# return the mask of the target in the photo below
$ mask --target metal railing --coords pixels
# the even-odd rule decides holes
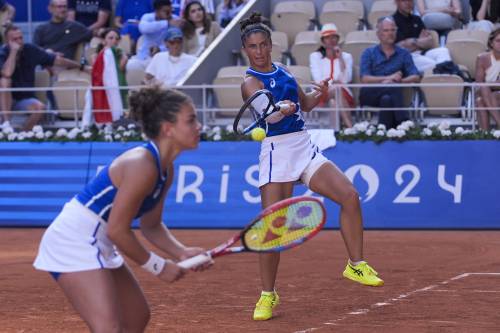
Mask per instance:
[[[475,128],[476,124],[476,111],[491,109],[483,107],[477,107],[475,101],[480,87],[491,87],[500,88],[500,84],[490,83],[430,83],[424,84],[420,83],[404,84],[356,84],[333,85],[336,96],[340,96],[342,87],[350,88],[356,96],[361,88],[371,88],[378,87],[410,89],[413,95],[408,107],[400,108],[376,108],[368,106],[361,106],[349,107],[341,106],[337,98],[334,104],[326,107],[316,107],[315,112],[305,115],[306,121],[310,122],[312,126],[332,128],[330,116],[324,114],[335,112],[335,125],[337,130],[340,123],[339,111],[353,111],[356,120],[365,120],[370,119],[370,114],[374,111],[410,111],[411,118],[421,123],[428,119],[427,114],[430,110],[438,115],[442,111],[455,111],[459,118],[445,115],[447,120],[457,120],[456,123]],[[73,103],[71,108],[56,109],[48,97],[47,109],[39,111],[12,111],[9,113],[13,116],[38,112],[47,114],[42,125],[49,127],[79,127],[84,109],[81,105],[81,94],[86,94],[89,89],[100,90],[119,89],[136,90],[147,86],[107,87],[72,86],[70,87],[41,87],[0,89],[0,93],[10,93],[20,91],[31,91],[36,93],[54,91],[61,91],[73,94]],[[216,89],[234,89],[235,93],[239,94],[240,85],[213,85],[189,85],[172,87],[193,96],[194,102],[202,124],[207,125],[226,125],[232,122],[231,114],[234,116],[243,102],[226,107],[218,107],[224,105],[223,101],[217,101]],[[422,88],[457,88],[461,90],[462,98],[458,101],[442,106],[425,105],[425,96],[422,92]],[[311,85],[301,85],[305,91],[309,91],[315,86]],[[93,113],[100,112],[109,112],[109,110],[92,110]],[[4,116],[5,120],[5,112],[0,112]]]

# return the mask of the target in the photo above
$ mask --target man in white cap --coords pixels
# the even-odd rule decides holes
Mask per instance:
[[[336,25],[332,23],[323,24],[321,31],[321,46],[314,52],[310,54],[310,67],[313,80],[318,83],[325,79],[329,79],[331,102],[333,106],[338,104],[340,108],[347,107],[354,107],[355,105],[352,92],[347,87],[341,87],[339,91],[333,85],[345,84],[352,81],[352,77],[353,59],[351,54],[342,51],[339,46],[341,36],[337,29]],[[352,119],[350,111],[342,111],[339,116],[346,127],[352,127]],[[331,111],[331,126],[338,127],[336,120],[336,114]],[[337,92],[340,92],[340,96],[337,96]]]
[[[173,26],[167,30],[167,33],[165,39],[166,47],[169,51],[156,53],[146,69],[145,80],[146,84],[161,84],[167,87],[176,85],[184,76],[197,59],[196,57],[182,52],[183,46],[183,34],[180,28]]]

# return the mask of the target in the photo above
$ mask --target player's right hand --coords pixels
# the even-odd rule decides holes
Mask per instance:
[[[163,269],[158,276],[158,278],[166,282],[172,283],[180,279],[185,275],[186,271],[186,270],[177,265],[176,263],[171,260],[166,260],[166,263]]]

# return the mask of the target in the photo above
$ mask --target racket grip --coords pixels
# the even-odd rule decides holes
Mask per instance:
[[[187,269],[189,269],[198,266],[207,262],[211,261],[212,259],[211,255],[207,252],[206,252],[187,259],[179,262],[176,264],[182,268]]]
[[[283,110],[285,111],[289,109],[290,109],[290,105],[287,103],[278,102],[276,105],[279,107],[279,110]]]

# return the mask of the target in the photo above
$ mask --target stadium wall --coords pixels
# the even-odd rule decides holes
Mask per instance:
[[[366,229],[500,229],[500,178],[498,174],[500,143],[495,141],[414,141],[405,143],[388,142],[378,145],[370,142],[340,143],[323,153],[332,160],[352,179],[361,197]],[[99,168],[121,152],[140,143],[5,143],[0,143],[0,227],[43,227],[49,224],[63,205],[95,175]],[[175,180],[167,198],[164,219],[171,228],[236,228],[242,226],[257,214],[260,208],[259,192],[257,187],[259,144],[254,142],[202,142],[198,150],[186,152],[177,160]],[[338,228],[338,207],[327,200],[328,228]],[[310,194],[303,185],[296,187],[295,195]]]

